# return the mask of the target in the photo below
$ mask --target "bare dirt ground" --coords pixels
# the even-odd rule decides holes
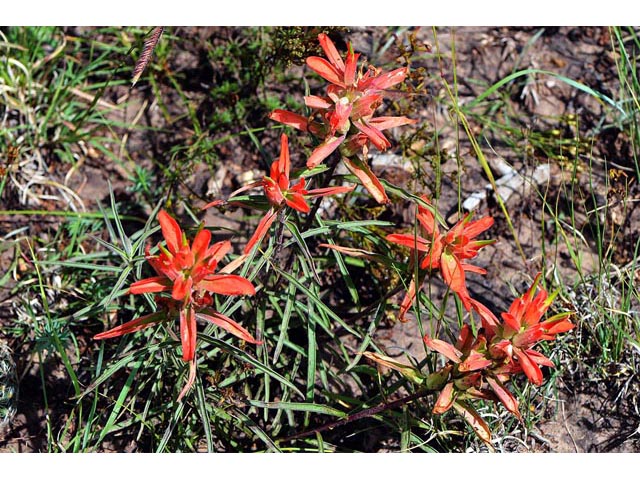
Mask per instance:
[[[583,83],[613,98],[619,85],[607,27],[548,27],[544,28],[464,27],[455,29],[439,28],[437,39],[430,28],[415,29],[416,39],[434,50],[439,49],[447,60],[442,66],[431,55],[411,66],[440,72],[451,82],[455,64],[460,104],[471,101],[490,86],[515,71],[528,68],[552,71]],[[590,384],[575,371],[559,382],[559,402],[549,402],[545,420],[527,441],[532,451],[567,452],[640,452],[640,417],[635,399],[640,391],[640,379],[622,374],[611,375],[608,383]],[[531,74],[526,83],[509,87],[508,108],[519,122],[515,128],[570,138],[578,136],[589,143],[581,158],[593,158],[591,175],[578,175],[578,187],[586,191],[595,184],[595,197],[607,200],[609,167],[615,164],[620,171],[630,168],[629,139],[616,129],[598,130],[604,106],[592,97],[552,77]],[[524,189],[514,192],[507,204],[526,258],[525,264],[515,247],[501,212],[491,196],[479,204],[478,215],[493,214],[498,222],[490,234],[500,242],[493,248],[483,250],[477,263],[489,271],[485,277],[474,276],[469,286],[472,295],[498,309],[507,309],[514,297],[541,268],[556,263],[558,272],[569,285],[576,275],[566,248],[559,244],[547,258],[540,247],[541,200]],[[448,112],[437,108],[427,96],[420,114],[437,134],[441,150],[450,157],[443,164],[444,173],[440,210],[454,216],[458,196],[445,193],[449,189],[454,192],[461,177],[462,199],[481,189],[487,182],[467,140],[452,124]],[[46,448],[44,414],[37,370],[19,345],[10,345],[17,353],[22,380],[19,410],[12,428],[0,435],[0,451],[41,451]],[[541,188],[547,189],[548,196],[568,201],[562,186],[571,175],[571,169],[562,159],[562,152],[547,152],[525,146],[516,151],[502,137],[486,130],[482,147],[490,162],[501,158],[528,179],[539,163],[549,164],[550,174]],[[89,210],[95,210],[97,198],[108,204],[108,180],[113,184],[117,195],[126,199],[127,175],[98,152],[90,152],[68,183]],[[227,193],[247,180],[239,177],[244,170],[261,170],[254,150],[235,140],[219,147],[220,153],[234,159],[218,174],[198,166],[186,183],[201,196],[216,187]],[[189,68],[192,85],[186,86],[198,111],[208,109],[205,91],[216,80],[213,67],[207,64],[196,47],[169,58],[170,68],[178,72]],[[161,150],[190,136],[178,120],[169,133],[129,132],[127,147],[134,161],[144,164]],[[149,90],[143,86],[129,94],[125,88],[111,90],[104,101],[115,102],[124,95],[130,95],[131,106],[125,115],[147,125],[164,129],[168,121],[150,101]],[[414,322],[391,324],[377,334],[393,354],[393,348],[421,358],[424,350]],[[632,202],[618,222],[626,245],[633,245],[637,241],[640,211]],[[374,39],[384,28],[354,28],[348,35],[356,51],[370,54]],[[579,244],[585,268],[597,270],[597,253],[589,238]],[[177,34],[204,38],[210,35],[227,35],[222,28],[198,29],[174,29]],[[387,168],[383,165],[377,172],[395,182],[411,176],[401,168]],[[207,220],[237,228],[241,220],[209,211]],[[50,405],[64,405],[69,386],[51,389]],[[446,95],[435,79],[425,87],[432,99]],[[28,220],[15,217],[0,220],[0,228],[10,231],[18,221],[28,225]],[[389,214],[410,224],[412,220],[400,209]],[[630,198],[640,198],[637,183],[631,185]],[[617,257],[621,264],[630,260],[622,247]],[[51,370],[51,387],[64,374]],[[400,51],[393,45],[385,54],[392,57]],[[484,128],[471,120],[473,129],[479,133]],[[62,170],[56,174],[63,179],[70,172]],[[452,61],[451,46],[454,41],[456,59]],[[457,147],[461,164],[453,157]],[[43,229],[47,226],[32,224],[30,228]],[[433,290],[441,288],[434,279]],[[11,320],[0,315],[3,324]],[[88,35],[90,31],[72,33]]]

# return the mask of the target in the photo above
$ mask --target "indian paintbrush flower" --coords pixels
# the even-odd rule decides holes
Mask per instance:
[[[503,374],[499,375],[492,371],[493,367],[500,366],[500,362],[493,359],[488,350],[486,337],[480,333],[474,336],[469,325],[464,325],[461,330],[455,346],[441,340],[425,335],[423,339],[427,347],[443,355],[451,362],[450,379],[441,392],[434,407],[434,413],[441,414],[448,410],[455,401],[475,398],[499,401],[513,414],[519,418],[518,403],[514,396],[505,388],[503,383],[508,377]]]
[[[231,249],[230,241],[221,241],[210,245],[211,233],[207,230],[199,230],[190,246],[179,224],[162,209],[157,216],[166,245],[159,244],[160,254],[151,256],[149,246],[146,250],[146,259],[158,275],[134,282],[129,289],[130,294],[155,293],[170,293],[170,297],[157,295],[156,300],[158,311],[132,320],[93,337],[97,340],[111,338],[130,333],[161,323],[167,323],[179,318],[182,350],[182,360],[192,363],[192,375],[180,397],[185,393],[195,376],[196,324],[197,319],[205,320],[215,324],[248,343],[260,344],[247,330],[231,319],[211,308],[213,303],[212,294],[229,295],[255,295],[255,289],[249,280],[237,275],[216,272],[218,263]]]
[[[429,374],[422,373],[417,367],[399,362],[382,354],[366,352],[362,355],[381,365],[398,371],[415,385],[430,391],[439,392],[433,408],[434,414],[441,414],[452,408],[466,420],[482,440],[489,443],[492,437],[489,428],[470,402],[474,399],[490,400],[501,404],[517,418],[521,419],[518,401],[506,386],[512,375],[523,372],[532,383],[539,386],[542,382],[542,373],[537,365],[554,366],[553,362],[535,350],[534,346],[539,342],[553,340],[557,334],[571,330],[575,326],[566,319],[572,312],[563,312],[543,321],[540,320],[551,304],[554,295],[549,296],[543,288],[534,296],[541,277],[539,273],[529,291],[515,300],[507,312],[502,313],[503,323],[486,307],[474,299],[472,308],[481,315],[483,328],[476,330],[467,324],[463,325],[454,345],[426,334],[423,339],[428,348],[439,353],[448,360],[443,366]]]
[[[442,413],[463,400],[460,410],[466,410],[465,418],[472,413],[466,400],[474,397],[499,401],[513,414],[520,419],[517,400],[505,385],[512,375],[523,372],[534,385],[542,385],[543,377],[539,365],[555,367],[552,361],[533,348],[538,342],[554,340],[556,335],[570,330],[575,327],[567,318],[572,312],[560,313],[544,321],[540,320],[551,304],[555,295],[549,296],[543,288],[534,296],[542,274],[538,274],[529,290],[514,301],[508,311],[502,313],[503,324],[483,305],[474,300],[473,309],[481,315],[483,328],[473,335],[470,325],[463,326],[455,346],[425,334],[424,341],[427,347],[438,352],[450,361],[445,367],[451,372],[448,382],[442,389],[434,407],[434,413]],[[478,432],[476,423],[474,428],[481,436],[486,435],[488,431]]]
[[[312,134],[322,142],[315,148],[307,161],[307,167],[312,168],[318,165],[339,148],[345,166],[361,181],[363,185],[380,204],[390,202],[384,188],[367,164],[369,145],[373,144],[380,152],[385,150],[392,145],[382,132],[389,128],[416,123],[407,117],[373,117],[376,109],[383,103],[384,91],[404,81],[409,69],[403,67],[384,73],[371,65],[366,71],[361,67],[358,71],[357,64],[359,54],[354,53],[350,43],[344,61],[329,37],[321,33],[318,38],[327,59],[313,56],[307,59],[307,65],[320,76],[331,83],[327,88],[327,95],[323,97],[312,95],[305,97],[305,105],[314,112],[309,118],[284,110],[276,109],[268,116],[273,120]]]
[[[433,269],[439,269],[445,283],[460,299],[464,307],[468,312],[474,305],[466,286],[465,272],[472,272],[482,274],[486,273],[485,269],[466,263],[477,255],[480,249],[494,242],[494,240],[475,240],[476,237],[493,225],[494,221],[492,217],[485,217],[471,222],[471,214],[467,215],[457,223],[447,232],[441,234],[427,198],[423,195],[422,199],[428,206],[418,205],[417,219],[424,232],[424,236],[417,234],[391,234],[386,236],[387,241],[417,250],[422,255],[419,259],[419,268],[423,271]],[[417,294],[416,280],[412,279],[400,310],[400,320],[405,322],[405,316]]]
[[[272,163],[269,176],[264,176],[262,180],[248,184],[232,193],[229,201],[233,202],[233,197],[239,193],[257,187],[262,187],[266,197],[271,206],[259,223],[254,234],[248,242],[243,252],[246,256],[256,244],[260,243],[275,220],[279,211],[286,206],[302,213],[309,213],[311,209],[305,198],[312,198],[349,192],[353,190],[356,186],[338,186],[306,190],[306,181],[303,177],[299,178],[298,182],[292,185],[290,175],[291,165],[288,138],[286,134],[281,134],[281,145],[279,158]],[[219,205],[220,201],[218,200],[205,205],[204,209]]]
[[[555,340],[556,335],[573,329],[575,325],[567,319],[571,312],[563,312],[541,322],[541,319],[550,306],[556,294],[549,296],[546,290],[540,287],[538,293],[534,296],[542,274],[538,274],[529,290],[522,296],[514,300],[508,311],[501,314],[503,324],[486,323],[487,332],[491,340],[494,355],[502,354],[517,364],[533,384],[539,385],[544,381],[539,365],[554,367],[553,361],[532,348],[539,342]]]

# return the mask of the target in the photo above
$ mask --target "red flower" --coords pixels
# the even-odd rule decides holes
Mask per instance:
[[[496,368],[499,364],[489,353],[486,336],[480,334],[474,336],[469,325],[464,325],[461,330],[455,346],[441,340],[434,339],[425,334],[423,339],[428,348],[436,351],[446,357],[452,364],[450,379],[442,390],[434,407],[434,413],[440,414],[445,412],[457,401],[469,398],[487,399],[502,403],[511,413],[520,418],[517,399],[506,389],[503,383],[509,376],[496,373]]]
[[[366,161],[369,145],[373,144],[382,152],[392,145],[382,132],[387,129],[416,122],[406,117],[385,117],[373,118],[374,111],[382,104],[383,91],[405,80],[408,69],[404,67],[385,73],[371,66],[365,71],[357,68],[358,56],[350,46],[344,61],[327,35],[321,33],[318,38],[327,58],[311,57],[307,58],[307,65],[313,70],[332,84],[328,86],[326,97],[312,95],[305,97],[305,104],[314,111],[310,119],[284,110],[275,110],[268,116],[272,119],[303,131],[308,131],[323,141],[316,147],[307,161],[307,167],[312,168],[318,165],[339,147],[345,164],[379,203],[388,203],[389,200],[382,185],[369,168]]]
[[[566,332],[574,327],[566,318],[571,312],[561,313],[543,322],[539,321],[548,308],[552,300],[543,289],[534,297],[540,274],[527,293],[514,301],[508,312],[502,314],[503,325],[488,308],[475,300],[471,300],[472,308],[481,316],[483,328],[476,331],[469,325],[463,325],[455,345],[425,334],[423,339],[427,347],[443,355],[448,361],[444,366],[427,375],[412,365],[403,364],[383,355],[365,352],[364,355],[380,364],[401,372],[409,380],[427,390],[440,391],[432,411],[436,414],[441,414],[452,408],[468,422],[482,440],[489,443],[491,438],[489,427],[468,401],[475,399],[489,400],[502,403],[507,410],[521,420],[518,401],[505,385],[512,375],[524,372],[532,382],[539,385],[543,381],[538,365],[554,366],[552,362],[532,348],[538,341],[553,340],[558,333]],[[370,252],[355,252],[362,257]],[[351,248],[344,252],[351,254]]]
[[[318,39],[327,59],[313,56],[308,58],[306,62],[309,67],[332,84],[342,90],[365,92],[383,90],[403,81],[406,77],[408,68],[404,67],[384,74],[372,67],[365,72],[357,70],[357,60],[360,54],[354,53],[350,42],[347,48],[347,55],[344,61],[334,44],[326,34],[318,34]]]
[[[534,298],[534,294],[542,275],[539,273],[527,293],[514,300],[508,312],[502,313],[503,324],[497,324],[493,326],[488,325],[488,334],[493,337],[492,342],[496,352],[500,352],[509,359],[515,360],[532,383],[539,385],[543,382],[542,373],[538,365],[553,367],[553,362],[532,348],[539,342],[546,340],[555,340],[556,334],[566,332],[576,327],[567,318],[572,312],[563,312],[544,321],[540,321],[553,301],[555,295],[549,296],[546,290],[542,288]]]
[[[306,182],[304,178],[300,177],[299,182],[292,186],[290,179],[290,170],[291,166],[289,153],[288,138],[286,134],[281,134],[281,149],[279,158],[272,163],[270,170],[270,176],[266,176],[261,180],[247,185],[237,190],[231,194],[231,198],[238,193],[257,187],[263,187],[266,196],[272,207],[261,220],[254,234],[246,245],[243,253],[248,254],[255,245],[261,241],[276,218],[278,211],[286,205],[302,213],[307,213],[311,210],[304,197],[317,197],[343,193],[353,190],[355,186],[345,186],[329,187],[309,190],[305,189]],[[219,205],[221,201],[217,200],[206,205],[203,209]]]
[[[308,107],[323,113],[325,129],[325,145],[328,141],[332,145],[331,149],[321,146],[316,149],[308,161],[309,168],[317,165],[337,147],[333,138],[342,136],[343,141],[352,123],[360,133],[361,138],[374,144],[382,152],[391,144],[381,132],[384,129],[416,122],[405,117],[384,117],[372,119],[374,112],[382,103],[382,92],[405,80],[409,68],[404,67],[385,73],[372,67],[365,71],[357,69],[358,54],[354,53],[350,43],[344,61],[327,35],[321,33],[318,38],[328,60],[318,57],[309,57],[306,64],[318,74],[333,84],[327,88],[327,97],[307,96],[304,101]]]
[[[129,292],[133,294],[171,291],[173,300],[189,302],[195,294],[201,294],[205,291],[212,293],[228,295],[251,295],[255,293],[253,285],[245,278],[235,275],[215,274],[218,263],[231,249],[231,243],[227,241],[218,242],[210,246],[211,233],[207,230],[200,230],[190,247],[181,229],[175,220],[163,210],[158,213],[158,218],[166,244],[166,248],[159,244],[160,255],[150,255],[148,246],[146,258],[156,272],[158,276],[138,281],[132,284]]]
[[[466,286],[465,273],[468,271],[485,275],[486,270],[465,262],[475,257],[481,248],[494,242],[494,240],[473,240],[480,234],[492,226],[494,222],[493,217],[485,217],[475,221],[471,221],[471,214],[467,215],[446,233],[441,234],[435,220],[433,213],[429,208],[419,205],[417,219],[424,231],[425,236],[406,234],[390,234],[385,238],[390,242],[409,247],[423,253],[419,266],[422,270],[433,269],[440,269],[444,281],[452,291],[457,294],[466,310],[471,310],[473,303]],[[401,306],[400,319],[403,320],[416,295],[416,287],[413,279]],[[422,200],[429,205],[428,199],[423,195]]]
[[[259,343],[248,331],[232,320],[210,309],[213,302],[210,294],[235,295],[255,295],[255,289],[249,280],[236,275],[214,273],[220,260],[230,251],[231,245],[229,241],[218,242],[210,246],[211,233],[207,230],[201,230],[196,236],[191,246],[187,243],[186,238],[176,221],[163,210],[157,215],[167,247],[159,246],[161,253],[157,255],[150,255],[148,246],[146,258],[158,275],[132,283],[129,292],[133,294],[171,292],[171,298],[157,297],[159,312],[138,318],[95,336],[97,340],[115,337],[149,327],[156,324],[173,320],[178,314],[180,321],[180,336],[184,361],[193,361],[195,356],[196,336],[196,319],[200,318],[215,323],[235,335],[250,343]]]
[[[294,209],[303,213],[307,213],[311,210],[304,197],[316,197],[344,193],[353,190],[354,186],[348,186],[332,187],[309,190],[305,189],[305,179],[301,177],[298,183],[292,186],[290,183],[290,162],[288,142],[288,138],[285,134],[281,134],[281,151],[279,159],[273,162],[270,171],[270,177],[265,177],[260,184],[264,187],[265,193],[269,201],[274,208],[280,208],[284,203]]]

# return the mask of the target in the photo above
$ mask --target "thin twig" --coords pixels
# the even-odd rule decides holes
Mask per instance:
[[[561,402],[561,407],[562,415],[564,423],[564,426],[573,444],[576,453],[580,453],[580,450],[570,429],[567,420],[564,406],[564,402]]]

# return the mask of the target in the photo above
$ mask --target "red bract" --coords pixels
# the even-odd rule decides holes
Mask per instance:
[[[453,292],[457,294],[466,310],[471,310],[473,303],[466,286],[465,272],[472,272],[482,274],[487,272],[483,269],[465,262],[475,257],[481,248],[494,242],[494,240],[473,240],[480,234],[492,226],[494,222],[493,217],[485,217],[475,221],[471,221],[471,214],[467,215],[446,233],[441,234],[433,214],[429,208],[419,205],[417,219],[423,230],[425,236],[406,234],[390,234],[385,238],[390,242],[409,247],[422,253],[419,266],[421,270],[439,269],[445,282]],[[400,318],[403,321],[417,294],[415,280],[411,280],[407,294],[401,305]],[[422,200],[429,205],[428,199],[423,195]]]
[[[320,33],[318,39],[322,48],[329,60],[313,56],[308,58],[306,62],[309,67],[321,76],[333,84],[343,88],[353,87],[357,85],[358,81],[356,77],[357,61],[359,54],[355,54],[352,49],[350,43],[348,46],[348,51],[345,63],[333,43],[326,34]]]
[[[279,159],[273,162],[270,171],[270,176],[263,179],[259,184],[263,186],[267,197],[269,201],[274,208],[279,208],[285,204],[294,209],[306,214],[311,210],[304,197],[316,197],[344,193],[353,190],[354,186],[348,186],[332,187],[308,190],[305,189],[305,179],[301,177],[298,183],[292,186],[290,183],[290,162],[288,142],[288,138],[285,134],[281,134],[281,151]]]
[[[555,340],[555,335],[572,330],[575,326],[567,318],[572,312],[565,312],[554,316],[544,321],[540,321],[550,306],[555,295],[550,296],[542,287],[534,298],[535,293],[542,275],[538,274],[529,290],[522,296],[514,300],[508,312],[502,313],[503,324],[498,324],[488,329],[488,333],[493,337],[492,343],[496,352],[500,352],[508,358],[517,362],[531,382],[539,386],[544,381],[539,365],[554,367],[553,362],[540,353],[532,349],[538,342],[546,340]]]
[[[329,187],[309,190],[305,189],[306,181],[301,177],[296,185],[291,185],[290,176],[291,166],[287,134],[282,134],[280,155],[278,159],[273,162],[270,169],[270,176],[266,176],[261,180],[247,185],[237,190],[231,194],[231,201],[234,195],[252,188],[263,187],[265,195],[272,207],[267,212],[260,222],[256,230],[244,250],[244,254],[249,253],[254,246],[261,241],[276,218],[278,211],[286,205],[302,213],[308,213],[310,208],[306,201],[305,197],[312,198],[350,192],[355,186],[345,186]],[[206,205],[203,209],[219,205],[221,201],[217,200]]]
[[[457,401],[472,398],[487,399],[502,403],[512,414],[519,418],[518,403],[514,396],[507,390],[503,383],[508,377],[502,374],[496,374],[495,367],[499,364],[490,355],[487,345],[487,340],[484,335],[480,334],[474,337],[471,329],[468,325],[464,325],[461,330],[455,346],[441,340],[431,338],[428,334],[424,336],[424,341],[427,347],[440,353],[450,360],[452,366],[449,381],[442,390],[434,407],[434,413],[440,414],[445,412]]]
[[[132,284],[129,292],[133,294],[171,291],[172,299],[189,303],[195,296],[207,292],[228,295],[251,295],[255,293],[253,285],[245,278],[235,275],[225,275],[215,274],[218,263],[231,249],[231,243],[227,241],[218,242],[210,246],[211,233],[207,230],[200,230],[190,247],[178,223],[163,210],[158,213],[158,218],[166,244],[166,248],[159,244],[161,253],[157,255],[150,255],[148,246],[146,258],[156,272],[158,276],[138,281]]]
[[[375,110],[382,104],[384,91],[405,80],[408,69],[404,67],[385,73],[371,66],[365,71],[356,67],[359,54],[354,53],[350,44],[344,61],[332,41],[324,34],[319,34],[319,40],[327,58],[311,57],[307,58],[307,65],[318,74],[331,83],[327,88],[327,97],[311,95],[305,97],[305,103],[313,112],[309,118],[283,110],[274,110],[270,115],[271,119],[304,131],[308,131],[323,141],[316,147],[307,161],[307,167],[312,168],[318,165],[339,147],[345,164],[379,203],[388,203],[389,200],[382,185],[371,171],[366,161],[370,144],[383,151],[392,145],[382,132],[387,129],[416,122],[406,117],[383,117],[373,118]]]
[[[186,237],[177,223],[164,209],[157,215],[167,247],[159,245],[161,253],[157,255],[150,255],[148,247],[146,258],[158,275],[132,283],[129,292],[133,294],[171,292],[171,298],[157,297],[159,312],[138,318],[95,336],[97,340],[115,337],[140,330],[156,324],[173,320],[178,316],[180,320],[180,337],[184,361],[193,361],[195,356],[196,336],[196,319],[200,318],[210,321],[214,318],[225,320],[214,322],[234,335],[250,343],[260,343],[245,329],[235,322],[210,309],[213,302],[210,294],[235,295],[255,295],[255,287],[246,279],[237,275],[215,273],[218,263],[231,249],[230,241],[217,242],[210,246],[211,233],[207,230],[200,230],[191,245],[187,242]]]
[[[365,73],[362,68],[358,71],[357,62],[359,55],[353,51],[351,44],[348,44],[346,57],[344,61],[331,40],[326,34],[319,34],[318,39],[327,59],[313,56],[308,58],[306,62],[309,67],[332,84],[328,89],[328,95],[335,102],[340,98],[347,98],[350,105],[363,98],[357,95],[371,95],[389,88],[405,80],[408,70],[405,66],[386,73],[371,66]],[[373,103],[371,99],[362,103],[368,104]]]
[[[382,152],[392,145],[382,132],[391,128],[415,123],[417,121],[404,117],[397,117],[389,116],[372,118],[373,112],[365,118],[361,116],[354,118],[354,110],[345,111],[328,102],[321,102],[317,101],[307,105],[311,107],[315,106],[314,115],[319,115],[319,121],[315,121],[292,112],[276,109],[270,113],[269,118],[302,131],[309,132],[322,139],[321,144],[315,148],[307,161],[307,167],[312,168],[318,166],[332,153],[339,148],[343,157],[349,157],[359,154],[365,158],[371,143]],[[353,121],[354,130],[350,130],[351,123],[349,119]],[[346,104],[343,100],[339,105]]]

